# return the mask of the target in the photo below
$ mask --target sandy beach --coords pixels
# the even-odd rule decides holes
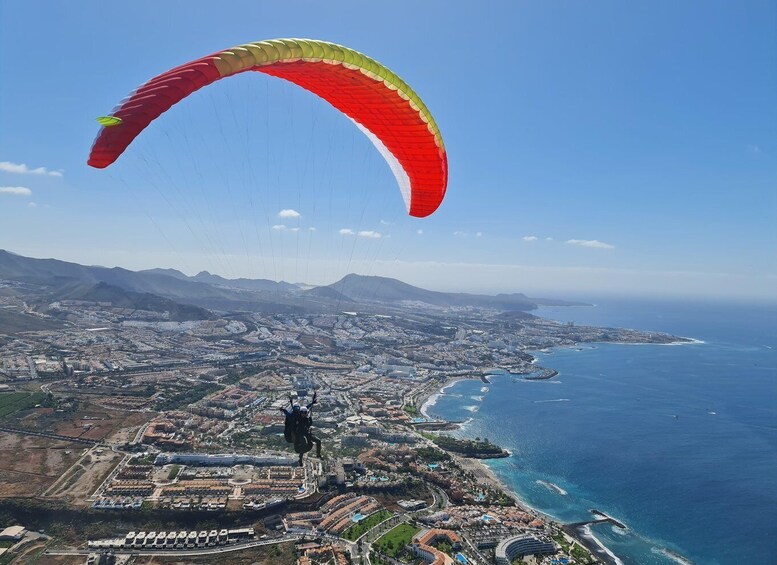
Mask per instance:
[[[451,387],[457,383],[464,380],[479,380],[479,377],[473,376],[457,376],[446,379],[445,383],[438,387],[431,387],[430,389],[423,392],[415,399],[415,404],[418,408],[420,413],[426,418],[430,418],[427,412],[428,408],[434,405],[439,397],[443,394],[446,389]]]

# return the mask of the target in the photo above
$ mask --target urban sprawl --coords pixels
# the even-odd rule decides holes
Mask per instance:
[[[179,322],[167,320],[164,313],[112,307],[111,303],[63,300],[48,305],[47,314],[68,322],[67,328],[0,334],[0,520],[0,560],[37,555],[40,563],[233,563],[270,561],[303,565],[389,564],[482,565],[589,563],[608,560],[578,532],[580,525],[561,525],[521,505],[479,460],[507,454],[486,439],[468,440],[456,435],[457,423],[430,418],[421,411],[425,402],[456,378],[482,379],[485,392],[491,378],[553,378],[553,370],[535,365],[531,350],[603,341],[660,342],[672,339],[665,335],[563,324],[532,316],[466,308],[426,308],[416,304],[388,315],[356,311],[325,314],[224,314],[222,318]],[[307,454],[301,467],[293,447],[285,441],[282,408],[310,402],[314,391],[313,428],[324,444],[321,459]],[[19,298],[0,295],[0,308],[25,309]]]

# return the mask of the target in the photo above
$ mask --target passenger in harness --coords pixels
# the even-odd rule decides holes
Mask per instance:
[[[297,437],[303,437],[306,444],[305,452],[310,451],[315,443],[316,449],[316,457],[321,458],[321,440],[312,434],[312,410],[310,410],[306,407],[301,407],[297,428]],[[300,458],[303,457],[301,453]]]
[[[290,395],[289,401],[290,399],[291,411],[281,406],[280,410],[285,414],[284,427],[284,437],[287,443],[294,443],[294,432],[297,425],[297,421],[300,413],[300,405],[294,402]]]
[[[317,453],[320,458],[320,440],[313,435],[310,429],[312,424],[312,419],[310,415],[313,405],[317,403],[317,393],[314,392],[312,401],[306,406],[301,406],[293,402],[293,400],[290,396],[291,411],[281,406],[280,410],[285,414],[284,429],[284,437],[287,442],[294,444],[295,452],[300,455],[299,465],[302,466],[303,455],[312,449],[314,442],[317,446]]]

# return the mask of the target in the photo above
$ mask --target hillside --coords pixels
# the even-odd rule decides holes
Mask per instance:
[[[350,274],[333,284],[304,289],[299,285],[262,279],[229,279],[203,271],[192,278],[175,269],[161,268],[139,271],[132,271],[118,267],[85,266],[55,259],[33,259],[0,250],[0,279],[35,287],[36,300],[43,303],[64,297],[75,299],[103,301],[126,305],[122,307],[168,312],[180,319],[203,319],[204,309],[227,312],[306,313],[337,310],[346,302],[359,304],[361,309],[382,311],[387,308],[404,308],[410,305],[424,304],[442,308],[458,307],[479,308],[507,311],[530,311],[541,305],[569,306],[579,303],[529,297],[521,293],[490,295],[433,291],[414,286],[392,278]]]
[[[182,321],[211,319],[215,316],[206,309],[192,305],[180,304],[168,299],[149,293],[136,293],[102,282],[90,287],[82,287],[62,295],[61,299],[80,300],[94,302],[102,302],[111,303],[112,307],[163,313],[168,312],[170,321]]]
[[[531,310],[537,308],[537,303],[523,294],[504,294],[495,296],[461,293],[452,293],[433,291],[416,287],[395,279],[383,277],[350,274],[328,287],[357,302],[378,302],[389,303],[420,302],[441,307],[468,307],[490,308],[508,310]]]

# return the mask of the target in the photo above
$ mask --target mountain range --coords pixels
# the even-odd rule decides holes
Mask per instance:
[[[33,294],[40,302],[69,299],[111,303],[117,307],[170,312],[171,319],[205,319],[211,316],[210,311],[234,312],[243,311],[272,313],[285,312],[307,313],[330,311],[342,308],[368,310],[413,306],[486,308],[503,311],[530,311],[541,305],[577,305],[581,303],[550,299],[532,298],[520,293],[491,295],[443,292],[424,289],[391,278],[350,274],[333,284],[313,287],[263,279],[229,279],[203,271],[191,277],[177,270],[164,268],[136,271],[116,267],[86,266],[60,260],[31,258],[0,250],[0,284],[0,296],[21,292],[19,284],[27,295]]]

